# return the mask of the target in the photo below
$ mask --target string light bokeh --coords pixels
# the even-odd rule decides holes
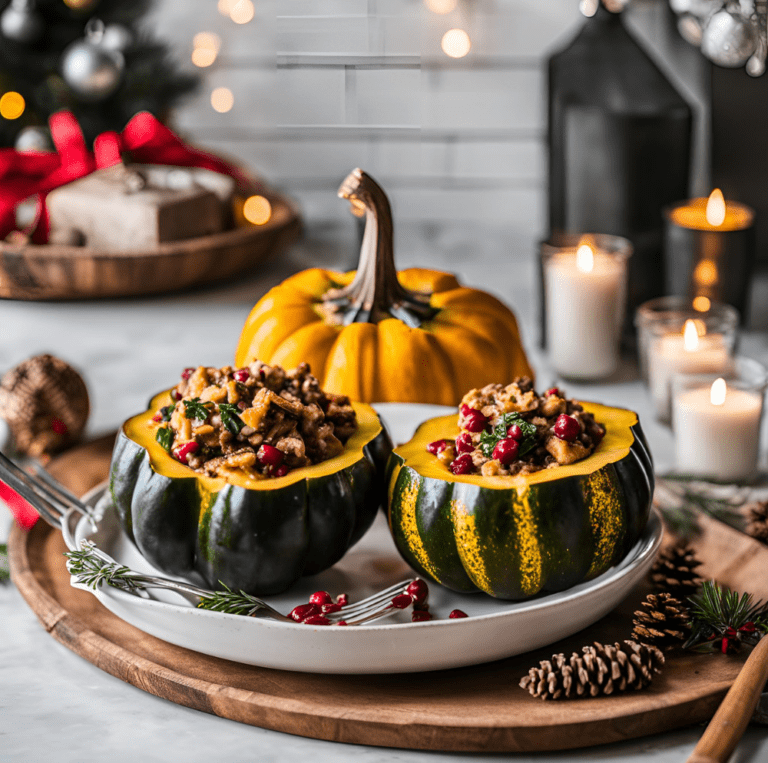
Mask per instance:
[[[264,225],[270,220],[272,213],[272,208],[270,202],[264,197],[257,194],[246,199],[243,206],[243,215],[247,221],[255,225]]]
[[[424,6],[430,11],[442,15],[450,13],[456,9],[458,0],[424,0]]]
[[[196,34],[193,40],[193,49],[191,58],[194,65],[202,68],[210,66],[216,61],[221,45],[221,38],[217,34],[210,32],[201,32]]]
[[[226,87],[216,87],[211,94],[211,104],[214,110],[220,113],[227,113],[234,107],[234,96],[231,90]]]
[[[467,32],[462,29],[456,28],[447,31],[443,36],[441,42],[441,47],[444,53],[452,58],[461,58],[466,56],[471,50],[471,41]]]
[[[14,91],[10,91],[3,94],[0,98],[0,117],[5,119],[12,120],[19,118],[24,112],[26,106],[26,102],[22,95]]]

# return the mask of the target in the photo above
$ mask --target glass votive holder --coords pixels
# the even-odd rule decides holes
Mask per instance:
[[[682,474],[699,476],[722,482],[747,481],[755,477],[758,471],[760,451],[760,437],[765,391],[768,384],[768,373],[763,365],[752,359],[736,356],[732,361],[730,370],[722,375],[708,374],[674,374],[672,386],[672,417],[677,471]]]
[[[669,296],[648,301],[638,308],[635,319],[638,335],[639,360],[641,375],[649,390],[657,418],[663,422],[669,422],[671,382],[673,374],[722,373],[728,371],[736,347],[739,313],[735,308],[703,298],[691,299],[685,297]]]
[[[608,377],[619,365],[619,348],[626,301],[628,260],[632,253],[632,244],[625,238],[602,234],[567,237],[558,247],[544,242],[541,246],[543,289],[543,320],[547,347],[552,364],[562,378],[578,380],[593,380]]]

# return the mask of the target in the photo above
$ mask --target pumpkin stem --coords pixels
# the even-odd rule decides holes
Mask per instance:
[[[415,329],[436,312],[429,305],[429,295],[412,292],[400,284],[394,262],[393,233],[393,222],[390,204],[384,191],[372,178],[360,169],[355,169],[343,181],[338,192],[340,198],[349,199],[354,208],[365,209],[366,221],[358,269],[353,282],[346,288],[329,290],[323,297],[329,320],[347,325],[357,322],[376,323],[386,318],[395,317]]]

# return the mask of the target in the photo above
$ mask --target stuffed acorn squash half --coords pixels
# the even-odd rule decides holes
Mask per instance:
[[[595,577],[620,561],[640,538],[649,517],[654,484],[652,460],[636,414],[628,410],[566,399],[556,388],[539,397],[527,378],[506,386],[493,385],[465,394],[457,423],[455,414],[423,422],[411,440],[393,451],[388,466],[388,521],[394,541],[403,558],[419,573],[456,592],[482,591],[500,599],[523,600],[538,594],[563,590]]]
[[[315,574],[333,565],[370,528],[384,494],[383,474],[392,443],[373,408],[322,392],[306,366],[291,372],[256,362],[244,369],[187,369],[180,385],[153,398],[148,410],[126,421],[118,434],[110,469],[109,493],[124,531],[146,559],[163,572],[184,577],[200,575],[209,588],[221,588],[221,584],[256,595],[270,595],[286,590],[303,575]]]

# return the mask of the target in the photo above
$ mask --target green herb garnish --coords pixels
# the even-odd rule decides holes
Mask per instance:
[[[523,433],[523,437],[519,444],[518,457],[523,456],[536,446],[537,427],[524,419],[519,413],[514,412],[505,414],[491,432],[483,431],[481,435],[480,447],[486,458],[493,458],[493,451],[498,442],[508,438],[507,430],[514,424],[518,425]]]
[[[172,405],[162,407],[159,412],[161,416],[161,420],[164,422],[170,421],[172,415],[175,409],[175,404],[170,404]]]
[[[211,411],[210,407],[212,404],[210,402],[202,403],[198,397],[188,400],[183,400],[185,408],[185,414],[187,419],[193,419],[202,422],[206,421]]]
[[[222,424],[225,428],[233,434],[237,435],[245,425],[241,418],[238,416],[239,410],[235,404],[223,403],[219,403],[218,408]]]
[[[157,430],[156,437],[156,441],[168,452],[170,452],[174,438],[174,433],[172,429],[168,427],[162,427]]]

